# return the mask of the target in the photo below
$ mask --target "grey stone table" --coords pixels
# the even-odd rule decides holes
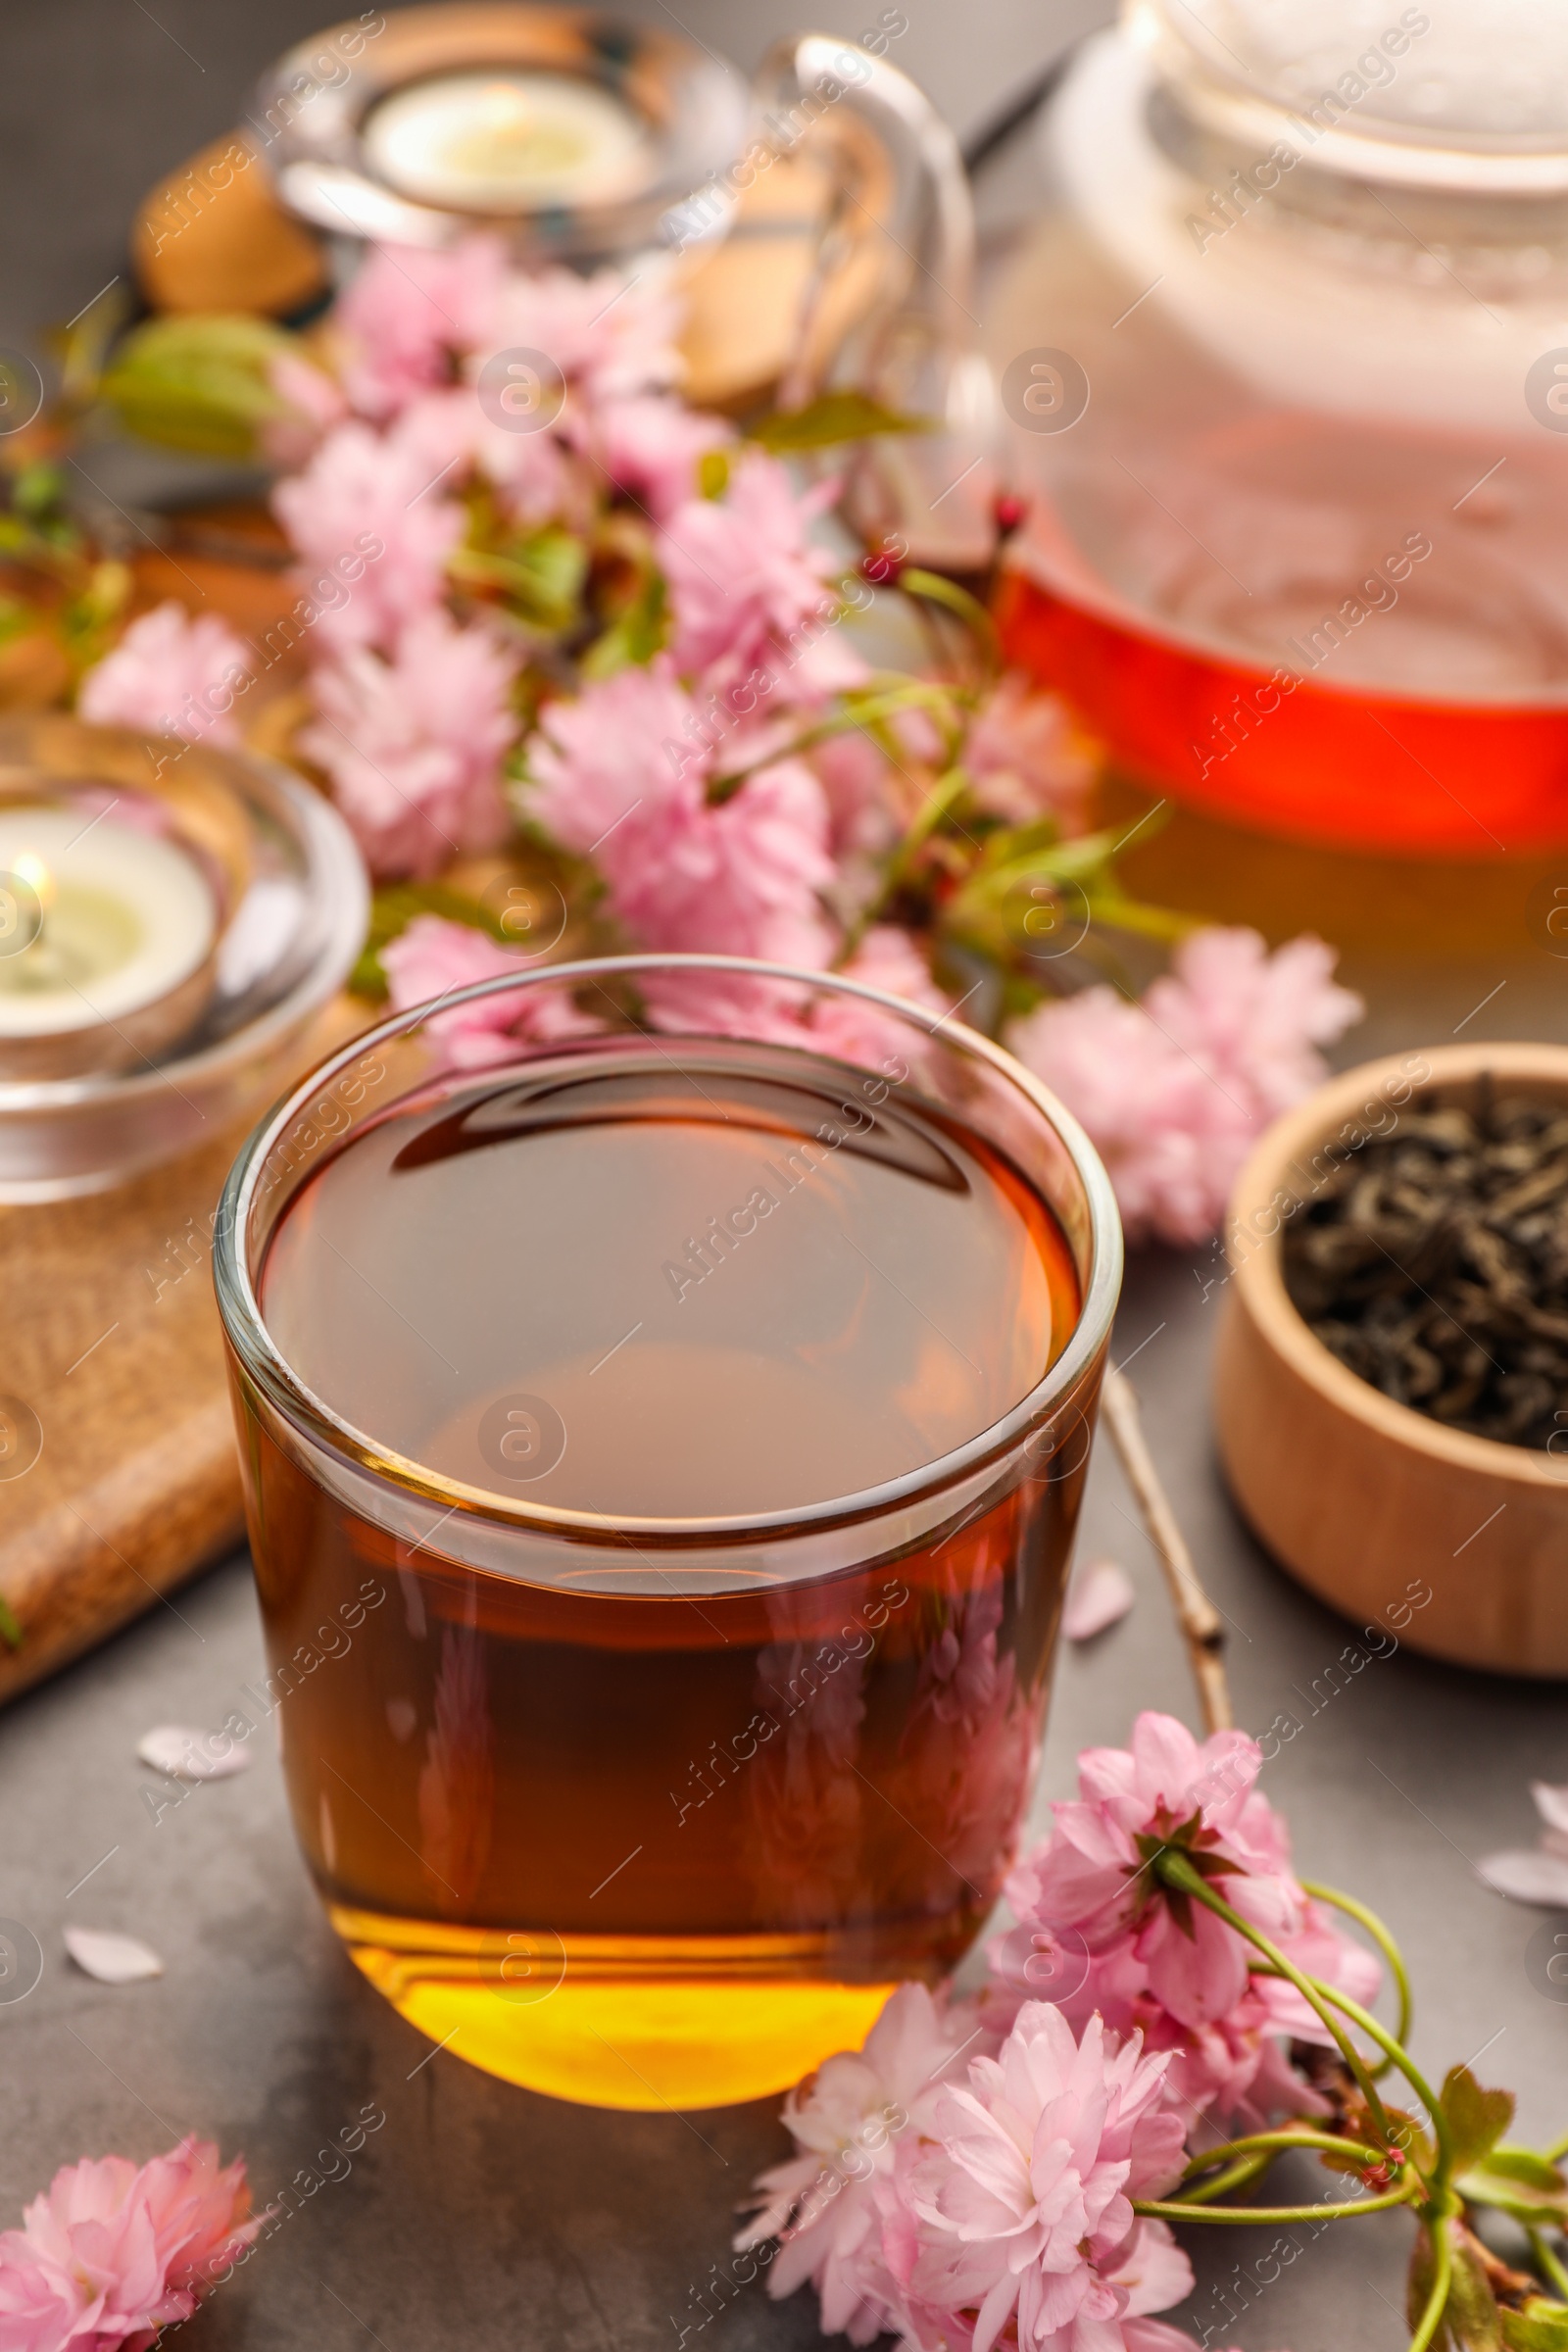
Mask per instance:
[[[702,2341],[727,2352],[781,2352],[818,2342],[808,2297],[777,2307],[728,2274],[730,2212],[755,2172],[784,2148],[772,2102],[688,2119],[578,2111],[506,2086],[422,2042],[356,1975],[324,1924],[292,1845],[275,1756],[156,1817],[136,1740],[157,1722],[219,1723],[263,1663],[247,1565],[233,1560],[0,1720],[0,1915],[27,1925],[46,1956],[37,1989],[0,2008],[0,2228],[62,2162],[114,2148],[145,2157],[193,2129],[246,2153],[260,2197],[273,2197],[368,2109],[385,2117],[342,2178],[321,2187],[192,2325],[192,2351],[346,2352],[369,2339],[394,2352],[641,2352]],[[1299,1865],[1377,1902],[1417,1960],[1417,2053],[1437,2070],[1465,2057],[1521,2091],[1521,2129],[1539,2138],[1568,2127],[1568,2022],[1528,1958],[1539,1918],[1492,1897],[1474,1876],[1477,1855],[1534,1835],[1527,1779],[1568,1780],[1568,1713],[1560,1689],[1464,1675],[1400,1651],[1337,1687],[1328,1672],[1349,1636],[1262,1558],[1231,1512],[1212,1465],[1206,1369],[1221,1298],[1212,1258],[1150,1254],[1132,1264],[1116,1341],[1143,1395],[1151,1438],[1215,1597],[1230,1621],[1238,1716],[1251,1728],[1296,1721],[1268,1781],[1295,1825]],[[8,227],[0,336],[18,340],[89,300],[119,267],[131,203],[157,172],[233,120],[247,80],[277,47],[330,12],[292,0],[261,10],[230,0],[59,0],[46,12],[9,1],[0,103],[0,182]],[[1228,2232],[1205,2241],[1189,2324],[1215,2344],[1354,2352],[1399,2347],[1404,2224],[1391,2216],[1336,2232]],[[1121,1740],[1138,1706],[1194,1709],[1157,1578],[1112,1458],[1102,1451],[1092,1479],[1082,1549],[1123,1558],[1141,1594],[1124,1625],[1060,1663],[1040,1802],[1066,1791],[1081,1744]],[[1450,1036],[1568,1036],[1567,968],[1529,948],[1521,881],[1519,922],[1505,951],[1455,954],[1441,922],[1425,960],[1350,959],[1375,1007],[1348,1057]],[[969,126],[1065,37],[1105,13],[1090,0],[1041,14],[1022,0],[979,0],[961,10],[909,0],[906,62]],[[71,1922],[140,1934],[166,1957],[162,1981],[114,1990],[91,1983],[66,1961],[61,1931]],[[747,62],[791,20],[768,5],[683,0],[682,20]],[[878,11],[836,0],[808,16],[852,33]]]

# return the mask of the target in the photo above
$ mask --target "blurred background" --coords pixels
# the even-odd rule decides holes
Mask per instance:
[[[140,198],[161,174],[238,122],[257,77],[289,44],[318,30],[328,12],[304,0],[157,0],[156,12],[139,0],[55,0],[47,10],[14,2],[4,13],[6,74],[0,93],[0,185],[6,255],[0,293],[0,336],[32,348],[43,324],[68,318],[123,268],[127,224]],[[1081,33],[1112,18],[1108,0],[908,0],[909,28],[896,50],[898,63],[929,91],[964,139],[991,122],[1009,96]],[[670,24],[751,70],[773,41],[792,28],[817,28],[854,35],[878,16],[870,0],[827,0],[808,8],[780,8],[768,0],[684,0],[679,15],[657,0],[634,1],[625,14]]]

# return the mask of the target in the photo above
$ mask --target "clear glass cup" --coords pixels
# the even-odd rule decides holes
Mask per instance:
[[[1568,20],[1528,0],[1446,9],[1343,0],[1125,0],[1120,25],[1084,43],[1041,117],[1039,213],[995,288],[986,334],[1006,416],[1011,480],[1033,508],[1013,546],[1002,619],[1013,656],[1073,697],[1127,768],[1192,807],[1234,823],[1376,853],[1478,860],[1539,853],[1568,840]]]
[[[861,2035],[896,1984],[949,1973],[994,1905],[1032,1793],[1056,1630],[1121,1266],[1110,1183],[1079,1127],[1015,1060],[962,1026],[848,982],[714,957],[636,956],[524,971],[388,1020],[319,1066],[252,1137],[231,1173],[218,1219],[215,1279],[228,1343],[270,1673],[297,1836],[334,1926],[365,1975],[419,2029],[474,2064],[554,2095],[620,2107],[708,2106],[774,2091]],[[628,1087],[676,1105],[703,1152],[766,1150],[779,1225],[759,1202],[709,1217],[680,1265],[652,1266],[665,1245],[633,1128],[569,1122]],[[527,1158],[484,1159],[532,1119],[564,1134],[573,1173],[548,1230],[484,1262],[484,1312],[451,1305],[476,1196],[398,1189],[441,1146],[439,1185],[521,1184]],[[865,1203],[914,1171],[909,1213],[967,1247],[968,1218],[1022,1215],[1055,1251],[1047,1367],[1016,1392],[1042,1275],[928,1286],[916,1230],[865,1224]],[[849,1473],[829,1493],[737,1508],[793,1441],[793,1413],[837,1396],[819,1435],[830,1455],[846,1421]],[[463,1409],[424,1444],[408,1400],[440,1358]],[[887,1431],[948,1410],[959,1442],[888,1467]],[[777,1419],[723,1436],[728,1387],[777,1379]],[[614,1381],[642,1466],[591,1465]],[[853,1349],[881,1317],[909,1337],[908,1358],[862,1380]],[[321,1337],[308,1379],[270,1324]],[[731,1351],[685,1358],[661,1334],[725,1336]],[[498,1061],[463,1068],[479,1019]],[[317,1249],[307,1289],[272,1272]],[[714,1441],[671,1468],[695,1425]]]

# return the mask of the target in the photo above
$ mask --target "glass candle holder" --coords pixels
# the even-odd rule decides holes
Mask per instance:
[[[107,1190],[207,1144],[255,1115],[313,1055],[312,1031],[342,987],[364,943],[369,883],[356,842],[334,808],[284,765],[245,751],[177,743],[47,712],[0,717],[0,1204],[41,1203]]]
[[[262,1701],[277,1716],[297,1835],[333,1925],[363,1972],[419,2030],[469,2061],[529,2087],[607,2107],[703,2107],[773,2092],[862,2034],[900,1981],[940,1981],[969,1947],[997,1897],[1032,1795],[1053,1654],[1121,1264],[1109,1180],[1076,1123],[1008,1055],[957,1024],[849,982],[723,958],[638,956],[522,971],[393,1018],[321,1065],[250,1140],[227,1183],[215,1248],[270,1667]]]

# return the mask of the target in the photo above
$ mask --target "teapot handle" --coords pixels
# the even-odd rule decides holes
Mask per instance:
[[[975,223],[969,187],[955,134],[917,85],[897,67],[837,35],[809,32],[786,37],[766,56],[754,86],[755,101],[769,138],[793,145],[804,136],[828,144],[836,169],[837,200],[796,320],[795,363],[780,388],[779,407],[798,408],[824,391],[856,388],[891,410],[932,420],[925,433],[878,436],[862,444],[848,484],[847,503],[857,524],[877,543],[905,543],[912,560],[957,570],[982,569],[993,552],[998,403],[981,350],[975,303]],[[825,350],[822,316],[826,295],[849,255],[869,243],[881,244],[879,289],[835,347]],[[857,194],[857,181],[869,192],[868,150],[885,185],[878,216]]]

